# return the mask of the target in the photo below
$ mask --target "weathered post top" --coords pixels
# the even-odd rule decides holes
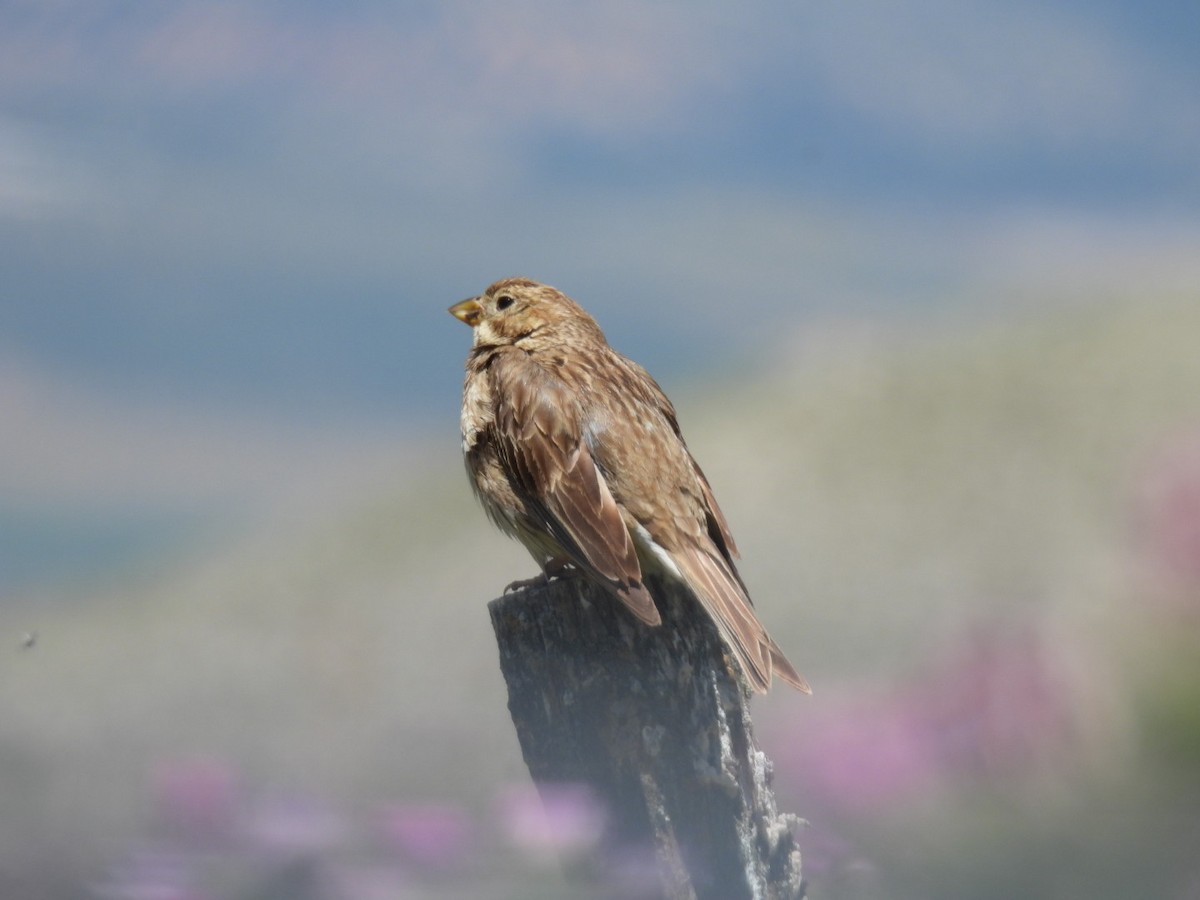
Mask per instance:
[[[654,579],[648,582],[664,623],[651,628],[637,621],[603,589],[584,578],[568,577],[508,594],[489,603],[513,719],[526,764],[539,789],[565,784],[582,785],[605,807],[607,829],[581,874],[605,897],[716,900],[796,900],[806,894],[795,835],[802,820],[778,811],[771,788],[772,765],[754,742],[746,693],[731,672],[723,641],[686,589]]]

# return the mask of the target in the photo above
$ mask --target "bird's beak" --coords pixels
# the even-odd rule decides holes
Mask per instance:
[[[483,315],[483,309],[480,303],[474,298],[462,301],[450,307],[449,312],[454,316],[463,322],[473,327],[479,323]]]

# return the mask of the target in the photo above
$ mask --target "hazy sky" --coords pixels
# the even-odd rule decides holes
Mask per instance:
[[[0,5],[0,353],[26,368],[103,390],[289,415],[316,416],[341,406],[375,417],[455,407],[467,333],[444,309],[502,275],[527,274],[563,287],[596,313],[615,344],[661,374],[693,370],[752,349],[810,316],[888,314],[1029,296],[1195,286],[1200,264],[1200,3],[1180,2],[973,2],[969,0],[778,2],[278,2],[9,0]]]

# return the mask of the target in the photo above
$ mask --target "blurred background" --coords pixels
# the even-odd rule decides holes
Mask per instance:
[[[776,764],[780,805],[811,822],[801,838],[813,898],[1200,897],[1200,103],[1200,5],[1162,0],[680,3],[87,2],[0,3],[0,897],[180,900],[571,897],[558,866],[595,836],[595,810],[533,803],[506,707],[485,602],[533,567],[476,509],[460,467],[457,415],[468,331],[444,310],[502,276],[526,274],[568,291],[668,390],[745,553],[743,570],[765,623],[816,688],[811,699],[780,690],[755,703],[760,742]]]

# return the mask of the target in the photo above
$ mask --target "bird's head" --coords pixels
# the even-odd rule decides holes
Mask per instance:
[[[449,308],[450,313],[473,328],[475,346],[498,346],[520,344],[531,349],[568,340],[606,341],[600,328],[586,311],[571,299],[553,287],[518,277],[495,282],[479,296],[462,301]]]

